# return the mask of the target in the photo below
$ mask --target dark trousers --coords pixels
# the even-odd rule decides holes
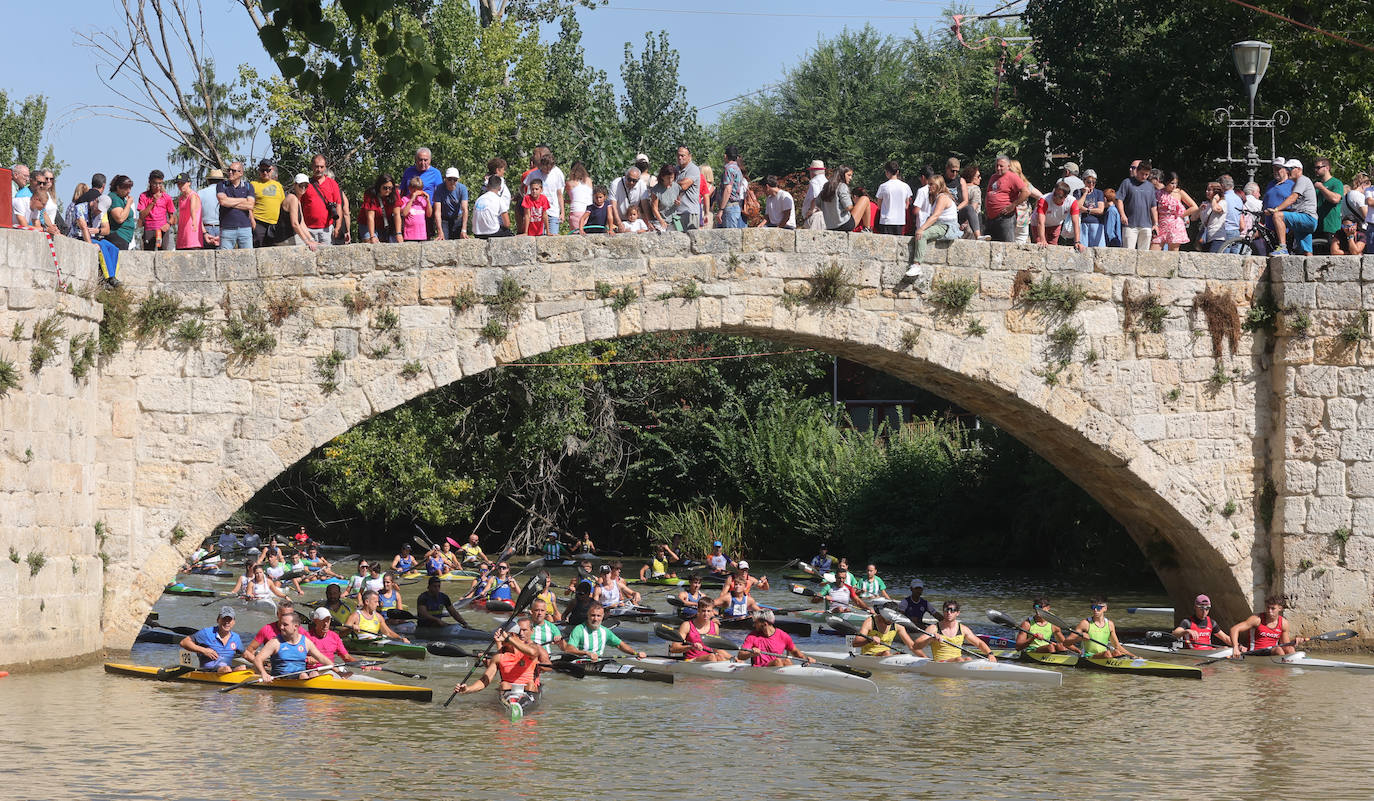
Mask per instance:
[[[882,234],[895,235],[899,236],[903,234],[903,230],[904,226],[899,224],[895,225],[879,224],[875,227],[876,232]]]
[[[485,240],[492,238],[510,237],[515,235],[507,228],[503,227],[491,234],[475,234],[475,238]]]
[[[987,231],[993,241],[1006,242],[1016,242],[1016,218],[1015,214],[994,218],[988,220]]]

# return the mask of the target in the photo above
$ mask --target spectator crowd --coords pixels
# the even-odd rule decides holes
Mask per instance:
[[[644,153],[608,184],[596,181],[579,160],[563,171],[548,147],[536,147],[525,170],[508,182],[506,160],[491,158],[483,178],[470,191],[456,168],[438,169],[428,148],[420,148],[398,179],[382,172],[353,204],[340,188],[323,154],[312,157],[308,173],[297,173],[283,186],[277,163],[263,158],[250,178],[242,161],[209,171],[200,189],[185,172],[172,178],[173,195],[161,170],[153,170],[138,193],[130,176],[96,174],[62,202],[50,170],[13,165],[13,224],[100,243],[105,250],[244,249],[286,245],[321,246],[529,235],[633,234],[714,227],[741,228],[751,225],[913,236],[917,263],[933,241],[961,238],[1067,246],[1238,251],[1266,253],[1361,255],[1374,237],[1374,186],[1364,172],[1347,184],[1333,175],[1329,159],[1315,158],[1311,177],[1298,159],[1274,159],[1266,186],[1251,181],[1239,187],[1229,174],[1208,182],[1202,198],[1196,200],[1180,186],[1179,176],[1142,160],[1131,162],[1116,189],[1100,186],[1097,171],[1066,162],[1048,192],[1034,186],[1015,159],[999,155],[985,179],[980,166],[949,158],[940,172],[926,165],[907,178],[896,160],[883,165],[884,181],[871,193],[855,183],[853,167],[811,161],[800,200],[788,189],[792,176],[750,178],[734,146],[726,148],[718,182],[710,165],[696,163],[688,147],[678,147],[675,158],[654,170]]]

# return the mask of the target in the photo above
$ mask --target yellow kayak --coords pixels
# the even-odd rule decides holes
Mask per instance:
[[[446,572],[438,577],[443,581],[470,581],[477,576],[477,571],[461,570]],[[428,574],[426,572],[418,570],[413,570],[399,576],[402,580],[407,580],[427,578]]]
[[[394,698],[429,702],[433,692],[430,688],[396,684],[369,678],[365,680],[341,678],[331,673],[307,679],[278,679],[266,684],[259,682],[246,685],[244,689],[271,690],[380,698]],[[256,671],[245,669],[222,673],[193,670],[182,672],[183,667],[162,668],[151,666],[105,663],[104,668],[107,673],[157,680],[225,685],[237,684],[256,675]]]

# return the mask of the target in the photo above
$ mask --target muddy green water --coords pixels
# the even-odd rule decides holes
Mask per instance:
[[[395,660],[398,668],[424,674],[437,695],[434,703],[317,697],[244,690],[224,695],[204,686],[161,683],[107,675],[98,667],[0,678],[0,799],[690,799],[713,798],[1137,799],[1262,798],[1370,799],[1374,792],[1374,675],[1305,671],[1262,662],[1208,667],[1202,681],[1128,677],[1066,668],[1061,689],[877,673],[878,695],[850,695],[805,688],[679,678],[675,685],[552,676],[538,710],[517,724],[503,719],[490,692],[461,698],[446,710],[441,703],[470,662],[431,656],[422,661]],[[986,607],[1021,614],[1042,585],[1030,579],[924,574],[932,601],[958,596],[967,622],[978,624]],[[1122,592],[1110,612],[1121,627],[1166,628],[1166,616],[1127,615],[1124,607],[1168,605],[1157,591]],[[156,608],[164,625],[207,625],[214,613],[197,599],[165,597]],[[1088,587],[1049,586],[1060,615],[1086,612]],[[129,662],[156,665],[175,664],[175,646],[137,644]],[[801,606],[779,580],[761,599],[779,606]],[[843,648],[835,636],[797,640],[802,650]],[[267,616],[246,612],[237,626],[246,641]],[[229,580],[187,579],[190,584],[227,589]],[[664,592],[650,593],[645,601],[665,611]],[[495,626],[496,618],[475,612],[471,619]]]

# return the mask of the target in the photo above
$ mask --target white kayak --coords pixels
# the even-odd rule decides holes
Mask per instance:
[[[1228,647],[1222,648],[1209,648],[1199,649],[1183,648],[1176,645],[1162,646],[1134,643],[1125,643],[1124,648],[1133,653],[1146,653],[1167,658],[1174,658],[1190,660],[1203,659],[1217,659],[1229,657],[1232,653],[1232,649]]]
[[[1309,657],[1302,651],[1298,651],[1291,655],[1271,657],[1272,662],[1287,667],[1322,670],[1342,670],[1359,672],[1374,673],[1374,664],[1321,659]]]
[[[418,626],[414,620],[389,622],[390,629],[403,636],[413,636],[424,639],[437,640],[491,641],[492,637],[490,632],[467,628],[459,624],[450,624],[436,627],[428,626]]]
[[[809,656],[828,661],[839,661],[869,670],[901,671],[946,678],[1031,683],[1055,686],[1062,686],[1062,674],[1055,671],[1002,662],[992,662],[982,659],[959,662],[938,662],[922,656],[906,654],[890,654],[886,656],[876,656],[853,654],[846,652],[808,652]]]
[[[622,660],[650,670],[692,677],[728,679],[766,683],[799,685],[835,691],[878,693],[877,686],[872,680],[848,674],[831,668],[805,665],[795,665],[783,667],[755,667],[746,663],[732,661],[720,662],[697,662],[659,657],[648,657]]]

